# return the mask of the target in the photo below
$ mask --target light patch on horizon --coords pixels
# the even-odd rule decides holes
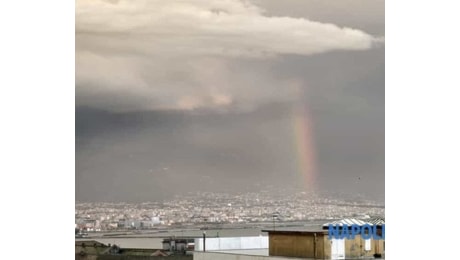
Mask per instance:
[[[342,28],[333,24],[316,22],[301,18],[266,16],[263,9],[250,2],[239,0],[195,0],[180,2],[153,0],[129,1],[77,0],[76,5],[76,87],[77,105],[84,105],[117,111],[161,109],[179,109],[192,110],[202,108],[221,109],[246,109],[269,102],[291,100],[292,90],[286,86],[286,80],[278,79],[264,71],[249,73],[235,70],[231,65],[234,60],[249,59],[276,59],[277,55],[289,54],[309,55],[338,50],[365,50],[380,42],[379,38],[351,28]]]

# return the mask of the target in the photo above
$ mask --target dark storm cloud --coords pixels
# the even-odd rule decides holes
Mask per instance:
[[[240,115],[229,113],[221,114],[190,114],[190,112],[134,112],[126,114],[115,114],[84,108],[77,108],[77,198],[84,200],[95,198],[107,200],[152,200],[169,196],[167,187],[173,187],[176,192],[195,190],[236,191],[252,187],[258,183],[272,183],[280,181],[292,180],[297,176],[290,174],[279,174],[284,171],[294,172],[291,168],[295,167],[295,155],[290,159],[280,155],[292,152],[291,143],[284,140],[289,130],[289,111],[286,106],[273,106]]]
[[[170,196],[165,186],[175,187],[177,191],[204,190],[239,190],[249,189],[257,184],[274,184],[289,188],[302,181],[297,169],[290,104],[268,105],[247,113],[215,113],[207,110],[197,113],[182,111],[152,111],[124,113],[117,113],[84,108],[77,108],[77,198],[84,200],[95,198],[107,200],[151,200]],[[277,64],[272,66],[273,73],[288,77],[300,75],[308,81],[306,99],[312,115],[319,170],[319,184],[321,189],[362,192],[372,197],[382,199],[384,192],[384,91],[383,49],[378,52],[363,52],[358,55],[351,53],[337,53],[305,59],[301,57],[285,57]],[[297,69],[287,71],[286,64],[290,64]]]

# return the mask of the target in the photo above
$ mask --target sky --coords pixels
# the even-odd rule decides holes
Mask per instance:
[[[159,200],[191,191],[232,192],[295,188],[299,190],[320,192],[327,191],[357,194],[383,202],[385,171],[384,164],[385,52],[384,1],[374,0],[251,0],[201,0],[179,1],[155,0],[122,1],[112,0],[76,0],[76,90],[76,201],[126,201],[135,202]]]

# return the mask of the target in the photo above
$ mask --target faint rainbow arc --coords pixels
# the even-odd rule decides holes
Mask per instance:
[[[313,131],[313,122],[308,108],[304,102],[298,102],[293,112],[293,118],[292,118],[294,133],[294,144],[296,151],[297,170],[302,177],[302,180],[306,189],[309,190],[314,191],[316,187],[317,177],[316,154]]]

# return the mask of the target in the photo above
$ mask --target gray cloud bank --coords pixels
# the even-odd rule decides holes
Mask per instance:
[[[275,59],[278,54],[310,55],[339,50],[367,50],[380,40],[362,31],[306,19],[283,16],[266,16],[264,10],[248,1],[236,0],[222,0],[160,1],[150,0],[126,1],[78,0],[76,4],[76,88],[77,104],[118,111],[158,109],[177,109],[190,110],[202,108],[210,108],[222,110],[252,108],[256,105],[292,99],[300,82],[291,79],[284,81],[275,78],[265,71],[257,68],[255,72],[238,70],[234,60]]]

